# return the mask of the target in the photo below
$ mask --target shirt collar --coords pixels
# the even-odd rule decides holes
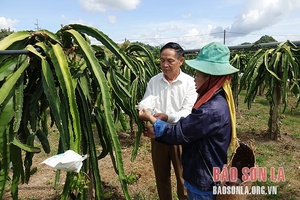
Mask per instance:
[[[180,68],[180,73],[177,77],[172,83],[174,83],[178,81],[183,82],[184,78],[183,75],[183,73]],[[162,72],[162,77],[163,81],[168,82],[169,83],[166,79],[163,73]]]

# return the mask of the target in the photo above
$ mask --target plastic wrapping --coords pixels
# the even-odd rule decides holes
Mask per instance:
[[[49,158],[43,161],[42,163],[47,165],[55,169],[62,170],[69,172],[70,171],[79,172],[82,166],[82,161],[84,161],[87,157],[87,155],[82,156],[72,150],[67,150],[67,151],[61,154],[56,155]]]

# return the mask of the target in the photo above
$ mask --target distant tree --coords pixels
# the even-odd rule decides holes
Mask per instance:
[[[255,42],[253,43],[256,44],[267,43],[278,42],[271,36],[265,35],[263,36],[258,40]]]
[[[241,43],[241,45],[251,45],[253,43],[247,42],[243,42],[245,43]]]
[[[0,40],[1,40],[12,33],[14,32],[10,30],[10,28],[6,29],[1,29],[0,32]]]

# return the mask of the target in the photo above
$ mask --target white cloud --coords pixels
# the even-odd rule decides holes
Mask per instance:
[[[198,30],[195,28],[191,28],[193,29],[188,30],[186,36],[198,36],[200,34]]]
[[[80,0],[80,2],[85,10],[89,11],[93,11],[104,12],[109,9],[129,10],[135,9],[138,5],[140,2],[140,0]]]
[[[85,21],[81,19],[77,20],[72,20],[68,22],[71,24],[80,24],[85,25]]]
[[[14,28],[16,24],[17,25],[19,22],[19,21],[15,19],[6,18],[2,17],[0,17],[0,28],[3,29],[8,29],[8,28],[12,30],[16,29]]]
[[[81,19],[77,20],[71,20],[67,23],[70,24],[79,24],[87,26],[93,27],[95,26],[91,23],[88,23]]]
[[[196,27],[192,27],[185,32],[178,42],[186,49],[198,49],[202,47],[208,43],[210,41],[217,41],[221,42],[221,39],[216,39],[210,35],[209,34],[211,27],[209,24],[208,26]]]
[[[192,17],[192,15],[193,14],[190,13],[182,15],[182,18],[187,19]]]
[[[245,7],[244,11],[236,16],[234,21],[230,27],[225,27],[217,26],[212,29],[211,35],[215,37],[223,37],[222,31],[226,29],[227,37],[235,36],[244,36],[253,32],[261,30],[274,25],[278,23],[292,13],[300,10],[300,0],[245,0]],[[215,34],[219,32],[221,34]]]
[[[200,25],[198,23],[194,24],[189,24],[185,22],[179,21],[171,21],[166,23],[163,22],[159,23],[153,23],[142,26],[136,28],[140,30],[139,35],[131,36],[136,38],[127,38],[131,41],[139,41],[154,46],[166,44],[166,43],[171,41],[179,43],[185,49],[196,49],[201,47],[205,45],[209,41],[223,41],[219,38],[216,39],[209,35],[211,28],[210,26]]]
[[[113,24],[115,23],[117,19],[116,16],[109,16],[108,18],[110,23]]]

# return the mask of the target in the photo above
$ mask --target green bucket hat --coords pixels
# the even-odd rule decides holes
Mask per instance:
[[[207,74],[212,75],[218,76],[231,74],[240,71],[234,67],[229,63],[230,55],[230,51],[228,47],[221,43],[217,42],[212,42],[203,47],[198,55],[196,59],[188,60],[185,61],[188,66],[202,72]]]

